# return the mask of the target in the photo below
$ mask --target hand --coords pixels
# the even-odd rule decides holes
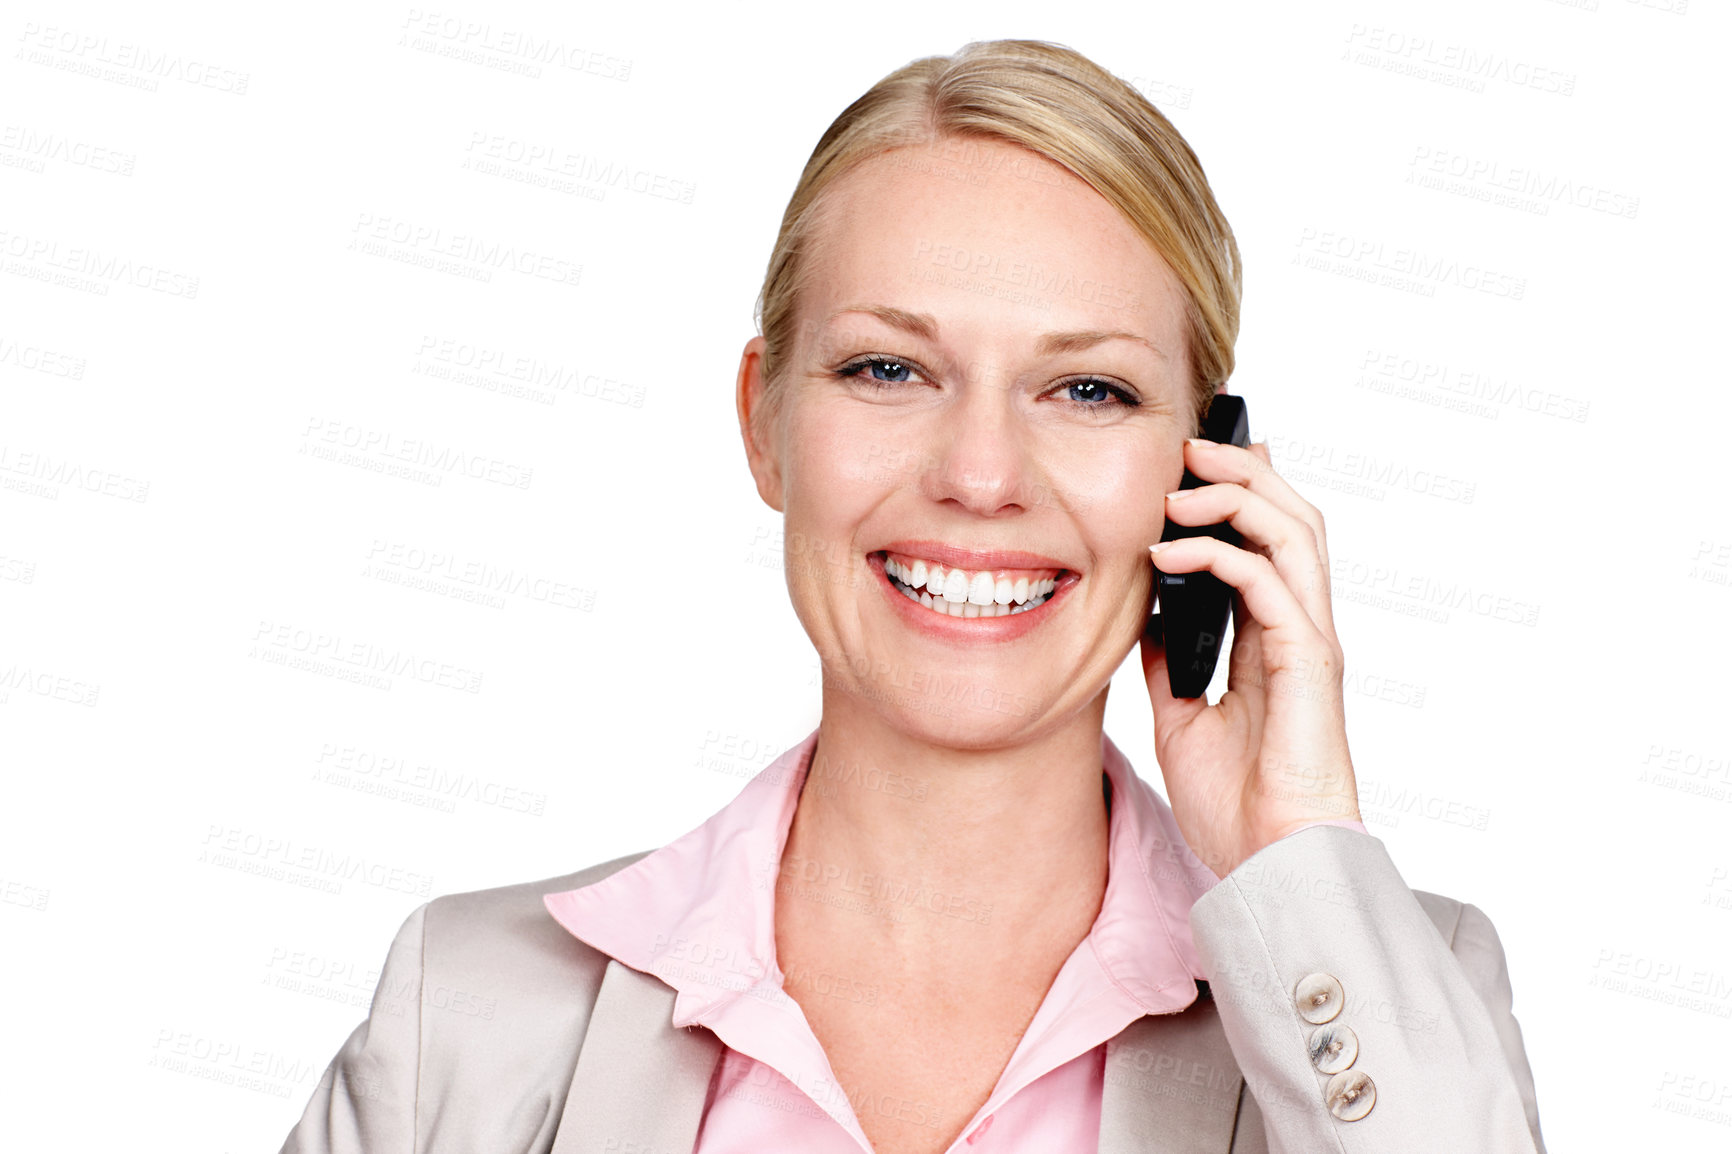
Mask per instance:
[[[1175,699],[1170,693],[1165,652],[1158,634],[1144,633],[1140,654],[1154,712],[1155,746],[1171,808],[1187,844],[1217,876],[1224,877],[1252,854],[1310,821],[1360,818],[1343,712],[1343,656],[1333,623],[1324,525],[1321,513],[1273,471],[1266,445],[1238,446],[1193,440],[1184,445],[1186,467],[1206,484],[1165,501],[1168,518],[1186,527],[1227,521],[1245,538],[1243,548],[1203,536],[1173,540],[1151,554],[1155,567],[1170,574],[1208,570],[1238,592],[1233,601],[1234,636],[1226,692],[1214,707],[1205,698]]]

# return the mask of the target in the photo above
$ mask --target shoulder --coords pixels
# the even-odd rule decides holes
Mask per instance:
[[[490,930],[509,933],[521,931],[525,924],[547,922],[558,928],[547,913],[542,901],[543,895],[579,888],[599,881],[645,856],[651,851],[641,851],[587,867],[575,872],[544,879],[438,897],[428,903],[426,916],[429,936],[437,925],[442,933]]]
[[[1489,916],[1476,905],[1425,891],[1411,891],[1453,954],[1472,988],[1487,1011],[1521,1097],[1526,1118],[1537,1150],[1545,1151],[1538,1118],[1534,1076],[1525,1051],[1525,1040],[1519,1022],[1513,1012],[1514,995],[1507,958],[1497,930]]]
[[[1456,958],[1477,993],[1494,1015],[1508,1015],[1513,1003],[1513,994],[1506,955],[1496,929],[1488,915],[1475,905],[1428,892],[1413,890],[1414,896],[1432,921]]]
[[[543,895],[590,885],[645,855],[638,852],[561,876],[436,898],[413,911],[400,929],[380,978],[368,1022],[359,1027],[333,1063],[329,1086],[342,1079],[367,1091],[360,1096],[317,1092],[285,1151],[431,1148],[434,1129],[439,1150],[546,1150],[555,1129],[608,957],[570,935],[543,906]],[[347,1125],[366,1140],[332,1147],[320,1137]]]
[[[648,854],[643,850],[567,874],[535,881],[442,896],[427,903],[423,911],[422,950],[424,996],[436,1009],[441,998],[454,1003],[457,1014],[492,1017],[511,1003],[530,1013],[550,1001],[569,1001],[574,995],[593,994],[608,958],[569,933],[552,918],[543,903],[543,896],[592,884]]]
[[[1469,908],[1464,902],[1446,896],[1419,890],[1412,890],[1413,895],[1447,944],[1453,948],[1455,936],[1465,910]]]
[[[1534,1075],[1526,1054],[1523,1031],[1513,1011],[1514,994],[1507,958],[1497,931],[1489,916],[1474,904],[1415,889],[1412,894],[1438,930],[1488,1014],[1518,1091],[1536,1150],[1544,1154],[1545,1146],[1539,1124]]]
[[[1413,895],[1483,996],[1489,992],[1496,993],[1500,983],[1507,991],[1508,981],[1507,964],[1501,941],[1489,916],[1473,904],[1425,891],[1413,890]]]
[[[609,957],[569,934],[544,908],[542,896],[594,883],[645,855],[639,852],[553,878],[439,897],[418,910],[420,935],[418,1100],[438,1103],[441,1132],[453,1149],[531,1149],[556,1122]],[[508,1142],[498,1128],[503,1117],[514,1128]]]

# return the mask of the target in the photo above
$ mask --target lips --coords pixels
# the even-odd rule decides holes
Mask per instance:
[[[1018,551],[973,550],[931,542],[907,542],[873,555],[898,598],[927,611],[919,613],[922,624],[940,625],[936,619],[978,619],[982,621],[1033,614],[1078,577],[1049,557]]]

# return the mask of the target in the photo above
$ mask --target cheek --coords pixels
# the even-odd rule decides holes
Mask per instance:
[[[1119,446],[1095,446],[1089,453],[1072,458],[1058,483],[1063,504],[1092,540],[1100,557],[1141,551],[1158,539],[1164,524],[1165,494],[1177,488],[1183,473],[1181,448],[1133,441]]]
[[[816,531],[844,532],[871,508],[886,485],[885,448],[872,443],[870,436],[827,416],[822,406],[807,406],[789,413],[783,460],[787,520]]]

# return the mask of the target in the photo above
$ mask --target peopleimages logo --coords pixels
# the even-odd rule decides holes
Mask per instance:
[[[308,419],[301,452],[313,456],[326,456],[337,450],[347,450],[359,455],[435,471],[434,476],[457,474],[470,478],[522,489],[530,487],[534,472],[533,468],[419,438],[400,437],[392,431],[368,428],[338,419],[326,419],[315,416]]]
[[[19,57],[60,69],[126,83],[149,91],[156,91],[160,80],[169,79],[231,95],[246,95],[251,74],[122,40],[111,43],[111,37],[27,21],[17,39],[23,44]]]
[[[23,262],[7,270],[37,280],[48,281],[57,278],[94,278],[82,284],[100,289],[99,295],[107,295],[108,285],[122,284],[189,300],[198,298],[199,278],[186,273],[90,247],[73,245],[63,246],[59,240],[0,230],[0,254]]]
[[[1487,50],[1468,45],[1439,41],[1428,35],[1354,23],[1349,31],[1344,58],[1361,65],[1483,93],[1487,82],[1499,82],[1559,96],[1573,96],[1577,74],[1543,66],[1494,50]]]
[[[448,232],[437,226],[422,225],[397,218],[361,212],[352,230],[349,249],[444,271],[460,270],[483,280],[490,280],[492,270],[506,270],[557,284],[576,286],[581,280],[583,264],[526,248],[492,241],[473,234]]]
[[[1298,250],[1292,263],[1397,287],[1412,287],[1430,290],[1423,295],[1432,295],[1440,284],[1514,301],[1525,298],[1526,278],[1457,259],[1431,255],[1415,248],[1387,246],[1382,240],[1340,232],[1304,227],[1296,244]],[[1333,260],[1337,265],[1318,265],[1317,260]]]
[[[430,893],[432,876],[349,853],[340,854],[320,846],[300,844],[290,839],[273,837],[240,828],[213,824],[208,827],[198,861],[205,863],[337,893],[345,880],[384,889],[424,897]]]
[[[262,619],[255,631],[250,655],[272,664],[283,664],[288,657],[301,658],[318,672],[318,667],[335,668],[346,667],[355,675],[379,681],[383,675],[408,677],[425,684],[472,693],[480,693],[484,673],[407,651],[344,638],[340,635]],[[388,689],[391,683],[385,680],[380,687]]]

